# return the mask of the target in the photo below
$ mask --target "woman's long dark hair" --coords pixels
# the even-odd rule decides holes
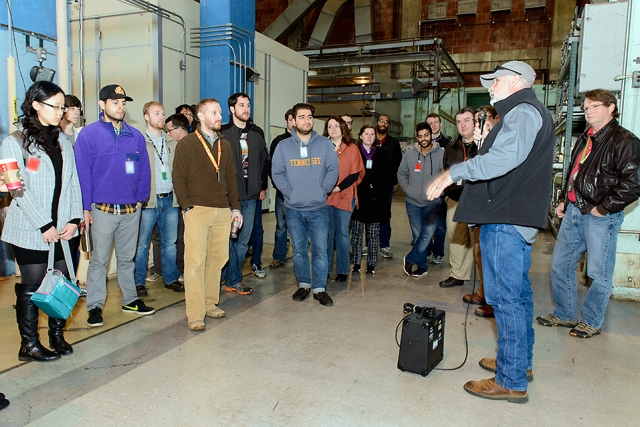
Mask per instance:
[[[374,136],[375,134],[375,127],[371,125],[367,124],[363,126],[362,126],[359,132],[358,137],[357,143],[358,147],[361,147],[363,143],[361,137],[365,130],[370,128],[374,130]],[[372,145],[372,147],[377,147],[381,145],[377,137],[378,136],[376,136]]]
[[[61,151],[60,145],[58,139],[60,130],[59,126],[51,127],[51,135],[53,138],[53,146],[48,144],[43,126],[39,121],[37,112],[32,105],[34,101],[39,102],[43,102],[60,93],[64,94],[61,88],[52,82],[41,81],[33,84],[27,91],[25,95],[25,99],[21,106],[23,117],[21,122],[23,129],[22,131],[25,136],[23,143],[24,148],[31,153],[30,147],[33,145],[43,150],[48,154],[52,154],[53,150]]]
[[[342,142],[346,145],[350,145],[353,140],[351,133],[344,120],[341,116],[332,116],[326,121],[324,129],[323,136],[329,137],[328,130],[328,124],[330,120],[335,120],[340,127],[342,136]]]

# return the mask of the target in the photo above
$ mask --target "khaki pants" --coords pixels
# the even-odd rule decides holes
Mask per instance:
[[[473,266],[473,249],[474,243],[472,235],[467,223],[462,223],[454,222],[453,219],[458,203],[448,197],[446,199],[447,206],[446,229],[447,238],[450,244],[449,255],[450,266],[451,266],[450,276],[460,280],[470,280]]]
[[[206,312],[215,308],[219,301],[221,270],[228,260],[230,225],[231,212],[229,208],[216,208],[196,206],[183,216],[185,226],[184,237],[185,250],[184,257],[184,277],[186,312],[188,321],[204,320]]]

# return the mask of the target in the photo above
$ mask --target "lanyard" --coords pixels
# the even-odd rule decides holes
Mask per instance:
[[[209,144],[207,144],[202,136],[198,130],[195,131],[195,132],[198,138],[202,144],[217,172],[219,178],[219,167],[221,160],[221,144],[219,140],[218,141],[217,163],[213,156],[209,147]]]
[[[164,157],[165,144],[165,140],[164,135],[160,135],[162,136],[161,143],[161,149],[159,153],[158,150],[153,139],[149,137],[153,147],[162,165],[164,166],[163,155]]]
[[[590,150],[589,149],[591,145],[591,137],[589,136],[586,143],[585,147],[583,150],[580,161],[580,164],[583,164],[585,160],[588,156],[590,154]]]

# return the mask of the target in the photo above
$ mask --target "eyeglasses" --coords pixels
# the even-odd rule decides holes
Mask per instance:
[[[352,125],[353,122],[351,121],[345,121],[345,124],[348,126]]]
[[[523,74],[519,72],[509,68],[501,66],[495,66],[493,70],[494,73],[499,70],[504,70],[512,72],[518,75],[522,75]]]
[[[43,104],[52,108],[55,110],[58,110],[64,113],[68,111],[68,107],[64,106],[56,106],[49,104],[45,102],[39,101],[39,103]]]
[[[595,112],[597,109],[598,108],[604,105],[605,104],[600,103],[600,104],[593,105],[589,107],[583,107],[582,110],[585,113],[589,112],[590,110]]]
[[[378,123],[386,124],[389,124],[389,121],[387,120],[380,119],[379,118]]]
[[[167,133],[171,133],[170,132],[180,129],[177,127],[173,127],[175,128],[167,129]]]

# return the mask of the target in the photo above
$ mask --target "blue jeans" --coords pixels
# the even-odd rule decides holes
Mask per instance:
[[[440,198],[439,201],[440,208],[440,212],[436,230],[434,234],[433,240],[428,246],[426,252],[427,256],[431,255],[435,256],[444,257],[444,252],[446,233],[446,220],[447,206],[445,202],[444,203],[444,198]]]
[[[332,272],[334,247],[336,252],[336,274],[340,274],[349,275],[349,255],[350,237],[349,228],[352,212],[340,209],[333,206],[328,206],[329,214],[329,221],[327,247],[328,273]]]
[[[274,248],[272,256],[274,260],[280,261],[281,263],[285,262],[288,250],[287,247],[287,225],[285,217],[285,213],[284,200],[282,196],[276,194],[275,207],[276,223]]]
[[[135,263],[135,284],[144,286],[147,273],[149,246],[152,232],[157,222],[161,243],[162,273],[163,280],[167,285],[178,281],[179,273],[176,263],[176,244],[178,227],[179,209],[176,207],[172,207],[173,197],[169,197],[157,198],[157,207],[143,209],[141,215],[137,249],[134,261]]]
[[[242,282],[242,267],[248,248],[248,244],[253,228],[256,204],[255,199],[241,201],[241,211],[243,218],[243,226],[239,230],[237,239],[229,239],[229,260],[222,272],[222,277],[224,277],[226,282],[226,286],[233,287]]]
[[[325,291],[328,271],[327,248],[327,239],[326,235],[329,225],[329,210],[326,206],[315,210],[302,211],[286,208],[285,213],[287,220],[287,227],[292,240],[293,250],[294,271],[300,288],[312,288],[313,294]],[[309,261],[308,246],[309,241],[311,248],[311,266]]]
[[[250,262],[252,265],[256,264],[261,266],[261,257],[263,246],[263,238],[264,232],[262,218],[262,201],[256,198],[256,207],[255,214],[251,239],[252,253],[252,257]]]
[[[595,328],[602,326],[611,291],[615,264],[617,238],[619,230],[624,218],[623,211],[601,217],[597,217],[591,214],[583,215],[577,207],[571,202],[568,206],[559,231],[556,244],[553,252],[551,274],[553,297],[556,306],[554,313],[557,317],[567,320],[578,320],[577,281],[576,274],[577,260],[587,250],[587,274],[593,281],[587,292],[582,308],[582,316],[581,321]]]
[[[493,305],[498,332],[497,370],[495,377],[496,382],[504,388],[517,391],[526,391],[528,384],[525,372],[532,367],[533,347],[535,339],[532,325],[533,319],[533,294],[528,273],[531,263],[532,245],[526,242],[513,225],[505,224],[488,224],[480,226],[480,243],[481,247],[485,297],[488,305]]]
[[[406,261],[411,264],[417,264],[420,269],[428,270],[426,249],[430,242],[437,227],[440,210],[440,204],[436,203],[428,204],[422,208],[407,201],[406,204],[406,209],[414,243],[412,249],[406,257]]]

